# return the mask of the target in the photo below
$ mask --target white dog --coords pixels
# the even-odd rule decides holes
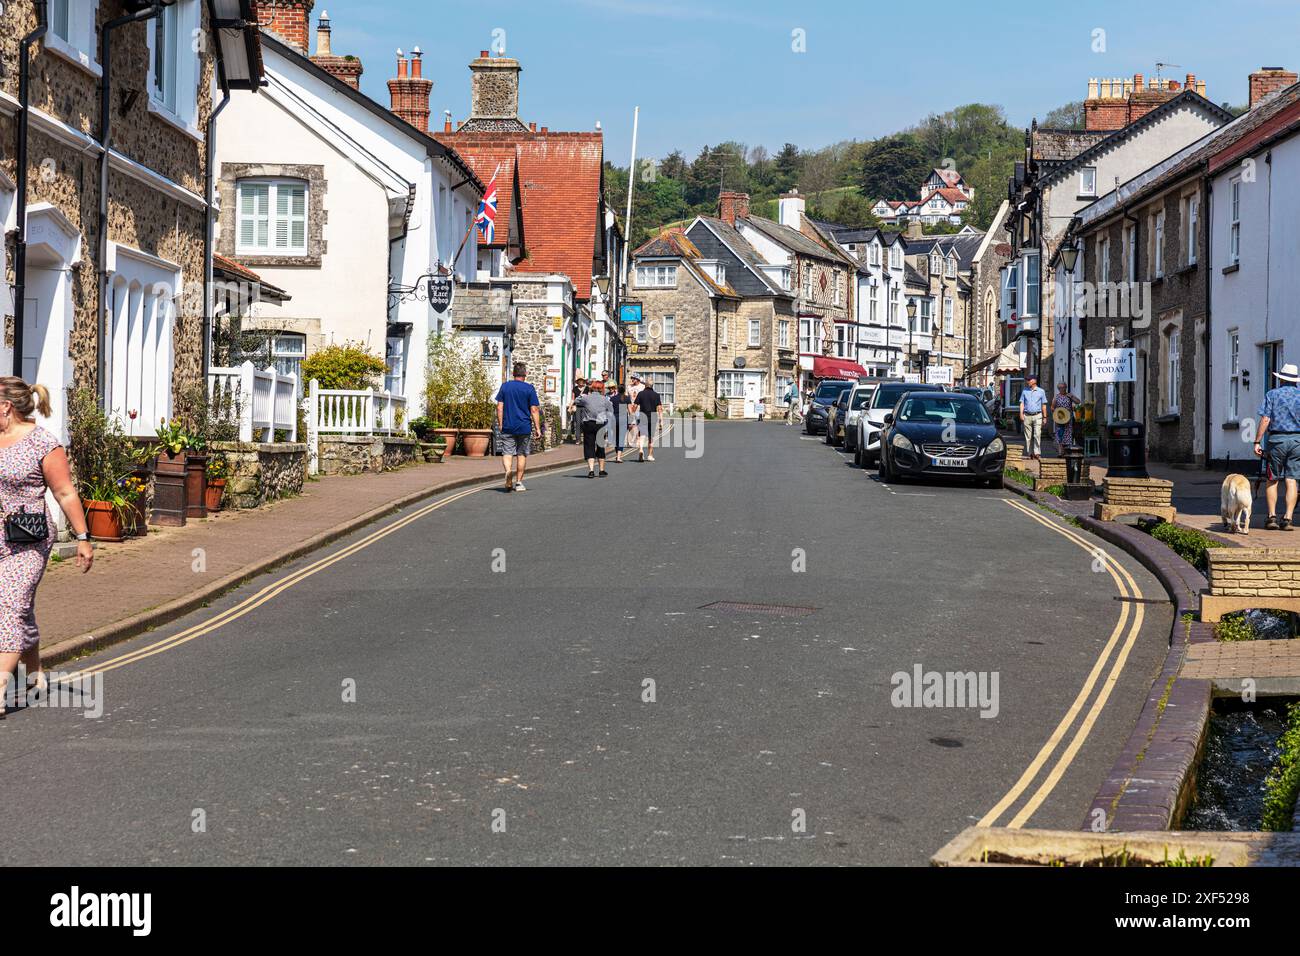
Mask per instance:
[[[1238,474],[1231,474],[1223,482],[1221,492],[1221,516],[1227,530],[1247,534],[1249,530],[1253,500],[1252,489],[1249,481],[1245,476]]]

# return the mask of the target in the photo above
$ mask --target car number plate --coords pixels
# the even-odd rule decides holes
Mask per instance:
[[[936,457],[931,459],[936,467],[962,468],[966,467],[968,463],[967,459],[943,457]]]

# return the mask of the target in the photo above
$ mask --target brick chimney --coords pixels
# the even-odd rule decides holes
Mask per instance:
[[[304,54],[308,53],[309,26],[310,16],[315,0],[256,0],[257,17],[259,26],[274,34],[286,43]]]
[[[919,239],[924,237],[924,226],[920,219],[916,217],[912,217],[907,220],[904,231],[905,237],[909,239]]]
[[[359,89],[359,79],[363,72],[361,61],[354,56],[339,56],[333,54],[331,46],[331,23],[327,11],[322,11],[318,25],[316,37],[316,53],[310,58],[314,63],[355,89]]]
[[[422,77],[422,52],[418,46],[413,49],[410,57],[408,74],[408,60],[401,50],[397,50],[397,76],[387,82],[390,92],[392,112],[422,132],[428,132],[429,100],[433,82]]]
[[[1271,95],[1297,82],[1298,78],[1296,73],[1280,67],[1262,67],[1258,70],[1249,75],[1249,107],[1252,109]]]
[[[500,131],[526,131],[527,127],[519,118],[520,75],[523,69],[517,60],[504,56],[493,56],[486,50],[470,63],[471,79],[471,105],[470,118],[462,125],[461,130]]]
[[[1184,88],[1205,96],[1205,82],[1197,80],[1195,74],[1186,74],[1184,85],[1175,80],[1152,79],[1148,81],[1142,73],[1135,73],[1132,78],[1090,78],[1088,85],[1088,95],[1084,102],[1085,129],[1099,131],[1118,130],[1140,118],[1181,93]]]
[[[725,191],[719,194],[718,207],[718,217],[734,227],[737,218],[747,218],[750,214],[750,194],[730,191]]]

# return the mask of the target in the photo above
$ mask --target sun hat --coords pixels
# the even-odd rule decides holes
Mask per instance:
[[[1283,381],[1289,382],[1294,384],[1300,381],[1300,369],[1293,363],[1288,363],[1283,366],[1281,370],[1273,373],[1275,377]]]

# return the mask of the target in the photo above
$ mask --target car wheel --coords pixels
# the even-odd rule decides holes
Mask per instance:
[[[860,448],[855,447],[853,454],[854,458],[854,467],[862,468],[864,464],[863,456]]]
[[[894,477],[890,471],[886,457],[882,452],[879,457],[877,467],[879,479],[883,482],[888,482],[892,481]]]

